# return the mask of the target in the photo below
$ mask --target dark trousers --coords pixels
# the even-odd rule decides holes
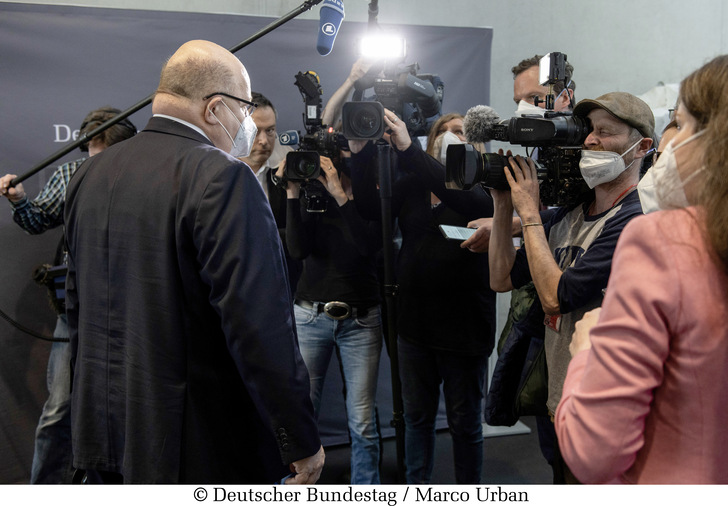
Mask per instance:
[[[440,386],[442,382],[448,423],[453,443],[453,454],[456,483],[461,484],[480,484],[483,465],[483,452],[482,417],[487,365],[487,355],[467,355],[444,352],[417,345],[400,338],[398,343],[405,425],[405,454],[407,482],[415,484],[430,483],[434,462],[435,434],[435,421],[439,404]]]

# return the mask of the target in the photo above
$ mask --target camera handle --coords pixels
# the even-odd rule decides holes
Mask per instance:
[[[398,483],[405,483],[405,476],[404,455],[405,451],[402,389],[400,377],[397,342],[396,309],[396,299],[398,287],[394,281],[394,250],[392,222],[392,197],[391,146],[385,141],[379,138],[376,142],[380,192],[381,216],[383,245],[384,280],[386,315],[386,335],[390,360],[392,391],[393,409],[391,426],[395,429]]]

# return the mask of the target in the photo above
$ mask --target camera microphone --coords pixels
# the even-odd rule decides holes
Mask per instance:
[[[486,143],[496,138],[496,128],[500,123],[500,117],[494,109],[488,106],[478,105],[469,109],[464,118],[463,122],[465,137],[469,143],[474,143],[481,142]]]
[[[278,137],[279,144],[286,146],[296,145],[300,144],[299,132],[295,130],[287,130],[287,131],[280,133]]]
[[[325,0],[320,10],[320,20],[317,44],[317,50],[320,55],[325,56],[329,54],[332,50],[336,36],[344,16],[344,9],[343,0]]]

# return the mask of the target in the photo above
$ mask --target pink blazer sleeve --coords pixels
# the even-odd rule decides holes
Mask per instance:
[[[680,299],[680,287],[669,247],[664,247],[664,236],[659,223],[640,217],[632,221],[623,232],[615,252],[612,271],[599,322],[591,331],[592,348],[572,358],[563,390],[563,396],[556,413],[556,429],[562,455],[576,477],[584,483],[603,483],[613,481],[632,466],[638,452],[644,443],[644,429],[655,389],[663,382],[663,365],[669,353],[669,319],[675,310],[674,306]]]

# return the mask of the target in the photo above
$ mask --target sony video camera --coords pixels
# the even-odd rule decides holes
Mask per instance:
[[[507,142],[511,144],[539,148],[536,162],[540,188],[540,196],[544,205],[562,206],[574,203],[589,189],[584,181],[579,168],[582,146],[591,130],[589,122],[581,118],[574,117],[569,113],[555,112],[547,109],[543,117],[535,116],[515,117],[501,122],[496,112],[486,106],[475,106],[467,112],[464,122],[465,135],[469,142],[488,142],[492,140]],[[492,153],[481,153],[471,144],[447,146],[446,187],[466,190],[477,184],[500,190],[507,190],[509,186],[503,168],[509,166],[507,157]],[[547,106],[553,107],[553,83],[565,79],[563,68],[566,62],[566,56],[560,53],[550,53],[541,60],[540,66],[542,73],[541,84],[550,86],[546,101]]]
[[[416,63],[411,65],[385,70],[385,77],[378,77],[371,72],[355,82],[353,101],[345,104],[342,113],[344,136],[348,139],[373,139],[381,137],[385,127],[383,119],[383,107],[392,111],[403,120],[412,136],[426,135],[430,125],[440,115],[445,86],[439,76],[431,74],[416,74],[419,67]],[[368,100],[362,101],[364,91],[371,88],[374,90],[373,102]],[[377,106],[372,103],[382,104]]]

